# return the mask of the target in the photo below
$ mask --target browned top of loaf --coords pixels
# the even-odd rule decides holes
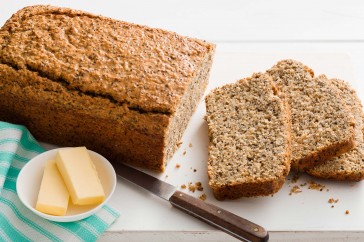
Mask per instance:
[[[249,183],[260,184],[277,180],[287,175],[289,171],[290,156],[289,131],[289,115],[283,101],[277,92],[269,75],[259,73],[254,75],[250,78],[242,79],[236,83],[223,86],[212,91],[206,98],[207,120],[210,135],[208,170],[211,186],[216,188],[222,186]]]
[[[70,90],[78,90],[87,95],[103,97],[117,103],[126,104],[130,108],[147,112],[173,113],[190,80],[194,77],[209,52],[213,51],[214,45],[198,40],[181,36],[172,32],[124,22],[71,9],[48,6],[31,6],[23,9],[12,16],[0,30],[0,63],[8,65],[16,69],[27,69],[34,72],[55,82],[59,82]]]
[[[314,78],[312,71],[301,63],[293,60],[283,60],[278,63],[267,71],[273,78],[279,89],[283,91],[287,97],[288,102],[291,109],[292,121],[292,168],[298,168],[300,161],[319,153],[323,150],[330,148],[341,142],[353,139],[354,133],[354,121],[352,116],[348,115],[349,111],[336,88],[332,84],[328,82],[326,76],[322,75]]]

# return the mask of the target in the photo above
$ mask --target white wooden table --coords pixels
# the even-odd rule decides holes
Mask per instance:
[[[26,5],[49,4],[79,9],[113,18],[174,31],[181,34],[206,40],[217,44],[217,53],[210,82],[209,89],[251,74],[254,71],[262,71],[281,58],[295,58],[313,66],[318,73],[324,72],[330,77],[338,77],[349,80],[358,91],[360,98],[364,100],[364,4],[360,1],[316,1],[312,0],[300,1],[279,0],[273,1],[239,1],[187,0],[181,1],[145,0],[119,1],[105,0],[73,1],[69,0],[53,1],[27,0],[9,1],[0,1],[0,26],[15,12]],[[207,197],[207,201],[221,206],[253,221],[261,223],[270,231],[271,241],[364,241],[364,210],[360,208],[360,204],[364,204],[364,186],[360,183],[345,185],[325,183],[331,189],[329,194],[311,193],[287,200],[289,188],[289,183],[272,199],[245,199],[237,201],[217,202],[213,197],[207,185],[207,177],[205,172],[206,152],[206,127],[201,118],[204,111],[202,102],[193,118],[183,138],[184,143],[171,161],[164,174],[152,174],[177,186],[190,181],[202,181]],[[237,241],[231,237],[173,208],[166,202],[124,181],[119,179],[115,195],[109,204],[120,210],[121,215],[118,221],[101,237],[101,241]],[[282,206],[282,201],[297,207],[297,219],[304,217],[304,213],[310,214],[303,223],[288,222],[273,208]],[[342,195],[342,202],[336,210],[325,211],[328,197]],[[266,219],[263,212],[257,212],[255,203],[259,203],[263,210],[270,206],[273,210],[267,212]],[[338,209],[353,208],[353,214],[346,218]],[[317,221],[324,222],[323,215],[327,216],[328,222],[322,226],[317,226]],[[181,168],[177,170],[174,166],[177,162],[181,164]],[[314,199],[322,199],[320,203],[310,203]],[[193,148],[188,147],[189,142],[193,142]],[[186,149],[188,155],[182,155]]]

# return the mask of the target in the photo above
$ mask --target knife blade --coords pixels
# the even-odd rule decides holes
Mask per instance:
[[[148,191],[164,199],[170,203],[175,207],[213,226],[242,241],[251,241],[255,242],[268,241],[269,235],[267,231],[262,227],[221,208],[203,201],[180,191],[175,187],[152,176],[126,165],[119,163],[114,163],[113,165],[116,172],[120,177],[143,188]]]

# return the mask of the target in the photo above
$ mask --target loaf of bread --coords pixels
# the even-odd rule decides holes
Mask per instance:
[[[340,95],[344,100],[347,106],[350,107],[350,112],[354,115],[355,121],[355,147],[349,151],[337,157],[335,157],[313,168],[308,170],[307,173],[311,175],[316,177],[337,180],[342,180],[359,181],[364,179],[364,149],[363,126],[363,114],[362,105],[359,99],[356,94],[355,90],[350,87],[349,84],[341,80],[335,79],[331,79],[330,82],[336,86]]]
[[[222,201],[226,198],[233,199],[244,197],[268,195],[275,193],[281,188],[290,169],[291,152],[290,147],[290,116],[285,100],[275,87],[270,76],[265,74],[255,74],[250,78],[242,79],[236,83],[223,86],[212,91],[206,98],[206,117],[209,133],[209,151],[208,168],[209,184],[213,191],[216,198]]]
[[[296,170],[303,171],[311,168],[323,162],[341,154],[353,148],[354,144],[354,128],[355,122],[348,109],[341,95],[337,90],[334,85],[327,81],[327,78],[323,75],[313,78],[313,71],[299,62],[292,60],[282,60],[266,72],[272,76],[274,81],[277,86],[287,97],[288,103],[290,107],[292,118],[292,157],[291,168]]]
[[[0,30],[0,120],[26,125],[37,139],[62,146],[85,146],[102,154],[114,162],[127,162],[134,165],[158,171],[163,171],[164,165],[173,155],[190,118],[206,87],[215,47],[213,44],[191,38],[181,36],[176,33],[128,23],[69,9],[49,6],[31,6],[23,9],[13,15]]]

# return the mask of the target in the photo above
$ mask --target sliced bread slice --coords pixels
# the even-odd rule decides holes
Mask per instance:
[[[282,92],[287,96],[287,100],[291,110],[292,120],[292,155],[291,168],[296,170],[303,171],[311,168],[323,162],[341,154],[353,148],[354,144],[354,120],[352,116],[348,115],[349,111],[336,87],[327,80],[326,76],[323,75],[313,78],[313,71],[301,63],[293,60],[282,60],[266,72],[273,77],[273,81]]]
[[[231,199],[242,197],[269,195],[278,191],[284,183],[286,175],[289,174],[291,153],[290,146],[290,119],[289,112],[282,94],[277,91],[270,75],[258,73],[249,78],[243,79],[233,84],[229,84],[213,90],[205,99],[207,114],[206,118],[209,131],[209,151],[208,168],[209,184],[218,200]]]
[[[359,181],[364,179],[364,150],[363,125],[363,116],[362,105],[359,99],[356,94],[355,90],[351,88],[349,84],[344,81],[336,79],[328,80],[335,85],[338,89],[340,93],[350,110],[354,117],[356,122],[355,129],[355,141],[356,145],[353,149],[341,155],[314,167],[306,172],[311,175],[316,177],[337,180],[342,180]]]

